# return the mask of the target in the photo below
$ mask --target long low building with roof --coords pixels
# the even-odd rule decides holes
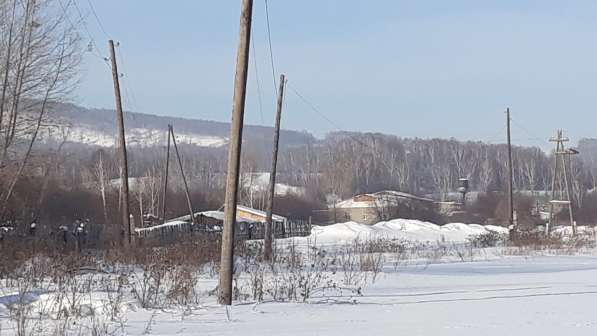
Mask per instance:
[[[318,223],[335,223],[352,221],[363,224],[374,224],[378,222],[398,218],[416,218],[426,220],[434,220],[438,212],[438,202],[432,199],[418,196],[403,192],[390,190],[378,191],[380,192],[362,194],[356,195],[348,199],[333,203],[329,205],[327,210],[317,211],[316,215]]]
[[[141,228],[136,228],[135,231],[139,237],[152,237],[157,236],[161,237],[187,233],[188,232],[199,232],[218,233],[222,231],[225,214],[219,210],[211,210],[193,213],[194,222],[189,214],[171,219],[162,224]],[[235,235],[244,237],[248,239],[252,239],[263,235],[263,229],[267,214],[263,211],[240,205],[238,205],[236,215],[236,224]],[[288,232],[293,230],[296,226],[285,217],[273,213],[272,218],[277,235],[284,235]]]

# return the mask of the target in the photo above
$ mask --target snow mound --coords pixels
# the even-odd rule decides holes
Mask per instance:
[[[504,227],[474,224],[452,223],[440,226],[429,222],[409,219],[395,219],[386,222],[382,222],[372,225],[366,225],[353,222],[340,223],[328,226],[317,226],[313,227],[311,235],[301,239],[307,239],[319,245],[326,245],[349,244],[357,239],[364,240],[385,239],[424,243],[446,242],[457,243],[463,243],[474,237],[493,232],[505,235],[508,235],[508,229]]]
[[[557,226],[552,229],[552,234],[564,237],[573,237],[573,227],[569,226]],[[595,228],[587,226],[577,226],[577,232],[579,236],[594,237],[597,233],[597,227]]]

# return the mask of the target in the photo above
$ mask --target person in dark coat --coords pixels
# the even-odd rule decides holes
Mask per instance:
[[[29,235],[31,236],[35,236],[36,231],[37,227],[36,221],[35,220],[33,221],[32,222],[29,227]]]
[[[63,225],[59,227],[59,230],[62,234],[62,236],[63,243],[66,247],[68,240],[68,232],[69,234],[68,227],[65,225]]]

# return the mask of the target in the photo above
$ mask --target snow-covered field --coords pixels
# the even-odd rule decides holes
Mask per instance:
[[[468,244],[472,238],[491,232],[506,235],[508,230],[490,226],[455,224],[441,226],[413,220],[393,220],[372,226],[348,223],[315,228],[309,237],[278,240],[279,265],[286,264],[275,272],[249,255],[237,260],[235,282],[237,300],[228,308],[218,305],[214,294],[217,283],[217,268],[206,264],[185,274],[184,269],[160,264],[130,268],[130,273],[116,270],[115,266],[102,266],[102,272],[83,271],[73,277],[62,274],[54,285],[35,283],[25,287],[26,277],[2,282],[0,288],[0,335],[301,335],[560,335],[567,332],[576,335],[594,335],[597,331],[597,315],[594,308],[597,297],[597,251],[592,247],[570,250],[526,250],[503,246],[480,248]],[[377,241],[398,242],[414,247],[415,253],[405,253],[403,249],[375,251]],[[287,267],[293,261],[290,246],[304,247],[298,250],[304,260],[299,266]],[[143,306],[141,297],[150,296],[159,291],[154,303]],[[288,301],[288,286],[296,286],[298,299]],[[262,299],[255,299],[255,284],[261,284]],[[160,290],[151,289],[161,271]],[[193,287],[182,303],[181,294],[188,290],[189,283]],[[28,332],[18,333],[19,320]],[[19,318],[19,312],[28,314],[25,320]],[[557,232],[566,233],[569,228],[559,228]],[[309,295],[304,295],[304,288],[309,288]],[[582,228],[582,232],[591,233],[590,229]]]
[[[218,305],[213,297],[203,299],[200,303],[183,308],[143,309],[131,304],[127,308],[122,321],[114,323],[109,332],[115,335],[361,335],[508,335],[594,335],[597,330],[597,316],[594,309],[597,298],[597,256],[546,256],[542,257],[512,257],[486,262],[447,263],[424,266],[410,266],[394,271],[390,270],[378,277],[375,283],[364,290],[361,296],[315,296],[306,303],[258,302],[251,301],[236,303],[228,309]],[[2,328],[1,335],[15,335],[15,328],[4,316],[0,321]],[[216,283],[215,279],[200,280],[201,287],[212,288]],[[32,295],[31,299],[43,299],[38,305],[48,304],[51,296]],[[0,302],[9,303],[11,296],[3,293]],[[89,335],[87,328],[82,328],[81,335]],[[52,322],[38,331],[49,330]],[[7,309],[0,309],[0,315],[7,315]]]
[[[129,312],[126,330],[132,335],[141,335],[153,313],[150,331],[152,335],[358,335],[500,335],[594,335],[597,331],[597,314],[594,309],[597,298],[597,257],[516,257],[488,262],[456,263],[432,265],[425,267],[410,267],[383,275],[353,303],[349,297],[315,298],[308,303],[286,303],[272,302],[235,304],[228,311],[211,301],[188,311]]]

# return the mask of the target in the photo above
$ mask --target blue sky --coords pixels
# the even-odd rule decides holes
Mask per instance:
[[[310,131],[319,136],[336,129],[383,132],[408,137],[452,137],[502,143],[504,130],[504,109],[509,105],[513,115],[513,138],[520,144],[546,146],[548,137],[561,126],[573,140],[597,135],[597,20],[597,2],[547,0],[535,1],[513,0],[488,1],[470,0],[363,1],[347,0],[268,0],[276,73],[286,73],[290,85],[312,102],[332,123],[317,115],[289,89],[283,123],[284,128]],[[196,0],[90,0],[110,37],[120,42],[121,66],[125,91],[125,109],[154,114],[225,121],[230,121],[233,80],[241,0],[200,1]],[[253,38],[263,105],[260,112],[253,58],[251,64],[245,119],[247,123],[273,125],[275,100],[267,39],[264,0],[254,0]],[[114,104],[109,67],[89,52],[85,57],[83,77],[74,102],[87,106],[112,108]],[[87,1],[78,0],[100,54],[107,55],[107,37],[99,28]]]

